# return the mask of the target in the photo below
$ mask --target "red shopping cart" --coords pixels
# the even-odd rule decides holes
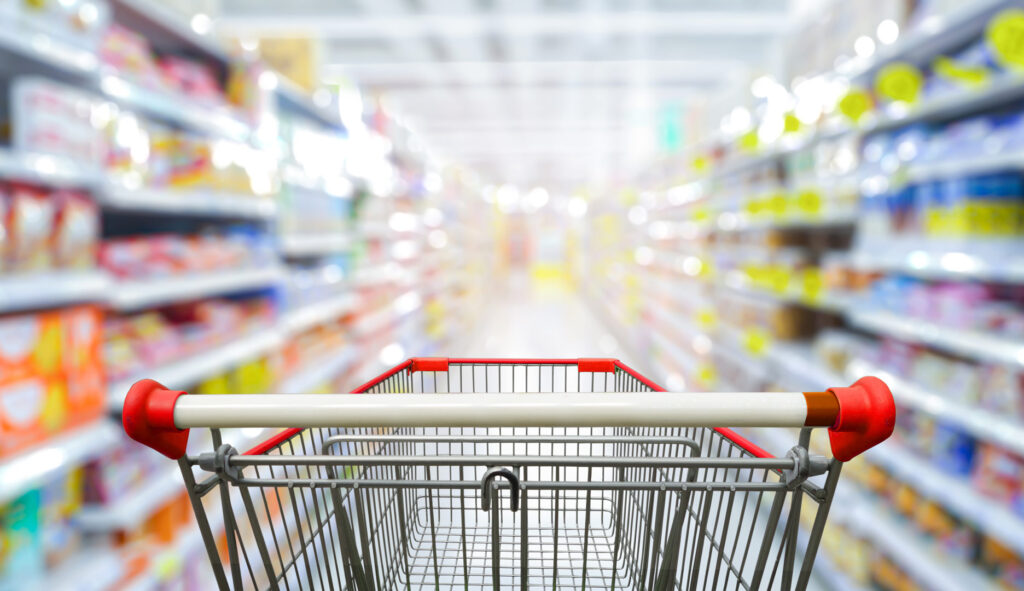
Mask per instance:
[[[620,362],[608,359],[535,360],[418,358],[406,361],[347,395],[189,395],[144,379],[132,387],[124,404],[123,425],[131,437],[178,461],[220,589],[342,589],[362,591],[401,589],[805,589],[843,463],[889,437],[894,425],[894,402],[886,385],[876,378],[865,377],[849,387],[809,393],[669,393]],[[799,441],[784,457],[774,457],[727,427],[800,427]],[[244,453],[222,442],[220,428],[279,427],[287,429]],[[191,455],[185,452],[190,428],[211,428],[214,450]],[[833,459],[808,452],[810,429],[827,426]],[[798,520],[804,511],[811,526],[805,547],[798,548]]]

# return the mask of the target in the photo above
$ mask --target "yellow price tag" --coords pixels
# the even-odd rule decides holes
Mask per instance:
[[[941,56],[933,61],[933,69],[936,74],[941,77],[964,85],[970,87],[976,87],[984,84],[989,81],[989,72],[984,66],[964,66],[959,64],[954,60],[945,56]]]
[[[713,364],[705,363],[698,368],[697,379],[702,386],[707,387],[713,386],[717,378],[716,368]]]
[[[918,100],[924,83],[924,79],[920,71],[913,65],[903,62],[895,62],[884,67],[880,70],[876,78],[876,89],[879,94],[890,100],[907,103],[913,103]]]
[[[873,108],[873,102],[869,93],[863,89],[854,87],[850,89],[839,101],[838,106],[841,113],[855,123]]]
[[[1024,10],[1016,9],[1009,9],[1000,13],[993,18],[986,31],[986,39],[997,59],[1004,65],[1016,67],[1024,67]]]
[[[745,331],[743,337],[743,346],[747,351],[756,356],[761,356],[765,354],[770,343],[770,335],[765,331],[758,327],[753,327]]]
[[[163,581],[169,581],[182,571],[183,564],[183,560],[181,556],[172,552],[166,552],[158,557],[155,562],[154,569],[157,579]]]
[[[797,118],[795,114],[791,113],[787,113],[784,118],[784,133],[795,133],[799,131],[802,125],[801,121]]]
[[[825,278],[823,272],[817,268],[809,268],[804,271],[802,275],[802,295],[805,301],[812,302],[819,302],[825,290]]]
[[[798,192],[796,196],[796,205],[799,212],[809,217],[818,217],[822,212],[822,205],[823,199],[821,193],[816,189],[805,189]]]
[[[740,148],[746,151],[753,151],[757,149],[759,144],[759,141],[756,130],[752,130],[739,137],[739,144]]]
[[[708,159],[703,156],[698,156],[693,159],[692,164],[692,168],[697,172],[701,172],[705,171],[708,167]]]
[[[693,212],[693,221],[700,223],[705,223],[709,221],[711,217],[710,211],[707,206],[700,206],[695,208]]]
[[[792,271],[788,268],[783,266],[775,266],[770,269],[769,277],[770,287],[775,293],[782,294],[787,291],[791,282]]]
[[[717,315],[714,310],[710,308],[699,310],[696,317],[697,323],[701,329],[706,330],[713,329],[717,324]]]
[[[781,192],[775,192],[768,196],[766,205],[768,209],[775,218],[781,218],[785,216],[787,208],[787,201],[785,193]]]

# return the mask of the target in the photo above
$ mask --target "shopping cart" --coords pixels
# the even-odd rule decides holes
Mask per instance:
[[[805,589],[843,462],[889,437],[894,426],[894,403],[888,388],[877,378],[863,378],[851,387],[806,393],[668,393],[619,361],[604,359],[527,360],[419,358],[406,361],[348,395],[189,395],[144,379],[133,386],[124,404],[124,427],[130,436],[178,461],[220,589],[344,589],[366,591],[401,589]],[[775,457],[724,427],[801,427],[799,442],[783,457]],[[220,428],[288,427],[244,454],[222,442]],[[828,427],[833,460],[808,453],[810,427]],[[189,428],[211,428],[214,451],[186,455]],[[797,534],[801,512],[810,525],[808,535]]]

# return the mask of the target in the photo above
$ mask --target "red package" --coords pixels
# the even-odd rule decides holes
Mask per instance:
[[[159,66],[165,84],[170,88],[187,95],[193,100],[213,102],[223,102],[223,94],[213,70],[205,64],[192,60],[175,56],[165,56],[159,60]]]

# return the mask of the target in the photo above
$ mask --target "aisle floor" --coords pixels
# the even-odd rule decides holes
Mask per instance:
[[[629,364],[631,359],[592,311],[585,300],[569,287],[556,284],[539,284],[523,272],[513,272],[492,291],[493,298],[480,318],[477,330],[454,344],[447,356],[480,357],[560,358],[595,357],[617,357]]]

